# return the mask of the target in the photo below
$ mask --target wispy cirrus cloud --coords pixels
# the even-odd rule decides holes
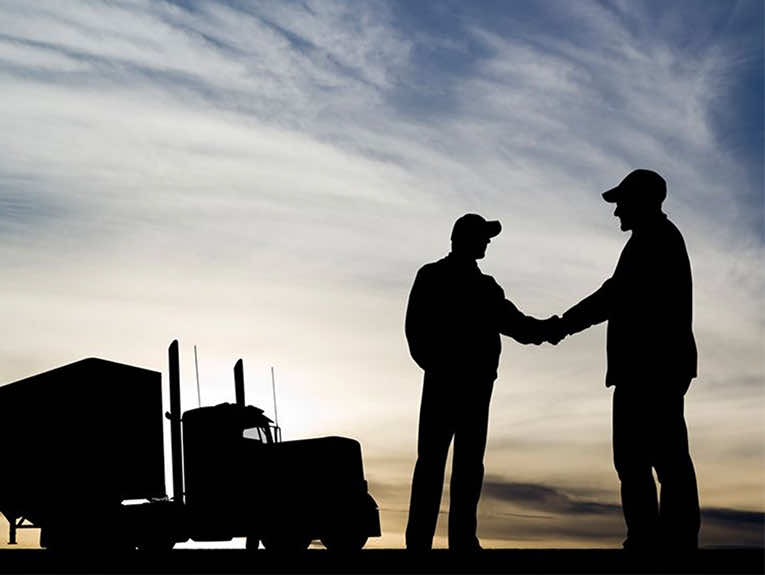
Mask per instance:
[[[563,486],[548,482],[520,482],[503,475],[490,475],[485,478],[479,514],[479,528],[481,537],[493,541],[511,541],[516,545],[549,547],[577,545],[597,545],[620,546],[624,536],[624,523],[617,493],[613,490]],[[708,547],[727,545],[761,547],[765,529],[765,512],[744,509],[705,507],[702,511],[702,545]],[[382,483],[374,481],[369,487],[380,500],[387,503],[380,508],[388,540],[403,540],[403,518],[407,516],[409,485],[405,482]],[[448,511],[448,480],[445,489],[446,496],[441,507],[441,520],[438,534],[441,544],[446,545],[446,515]]]

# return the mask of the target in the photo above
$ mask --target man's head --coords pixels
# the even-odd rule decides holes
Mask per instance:
[[[453,227],[451,236],[452,246],[452,252],[474,259],[480,259],[484,257],[487,245],[490,243],[490,239],[498,235],[501,231],[501,225],[499,221],[488,221],[478,214],[469,213],[464,215],[457,219]]]
[[[620,219],[620,226],[623,231],[633,230],[660,212],[662,203],[666,197],[666,181],[657,173],[651,170],[638,169],[631,172],[615,187],[601,194],[606,202],[617,204],[614,215]]]

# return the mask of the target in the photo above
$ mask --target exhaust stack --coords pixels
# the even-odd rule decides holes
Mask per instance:
[[[243,362],[240,358],[236,363],[234,368],[235,388],[236,405],[240,407],[245,407],[244,379],[243,372]]]
[[[181,425],[181,408],[179,362],[179,346],[177,340],[173,340],[168,350],[169,362],[170,411],[167,417],[170,419],[171,441],[172,477],[173,485],[173,500],[176,505],[182,506],[184,502],[183,489],[183,471]]]

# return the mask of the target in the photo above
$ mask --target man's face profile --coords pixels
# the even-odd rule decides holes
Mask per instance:
[[[477,235],[473,235],[471,236],[463,237],[456,243],[455,248],[469,258],[477,260],[485,257],[487,247],[491,240],[485,236]]]
[[[623,231],[628,231],[634,229],[636,211],[633,203],[626,201],[617,201],[614,216],[620,219],[620,229]]]
[[[476,259],[481,259],[485,257],[487,247],[491,240],[488,238],[478,238],[476,241]]]

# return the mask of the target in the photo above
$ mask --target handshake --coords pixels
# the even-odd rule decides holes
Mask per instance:
[[[549,318],[544,320],[539,320],[539,331],[536,339],[533,343],[537,345],[547,342],[553,345],[556,345],[565,338],[568,334],[564,320],[556,315],[554,315]]]

